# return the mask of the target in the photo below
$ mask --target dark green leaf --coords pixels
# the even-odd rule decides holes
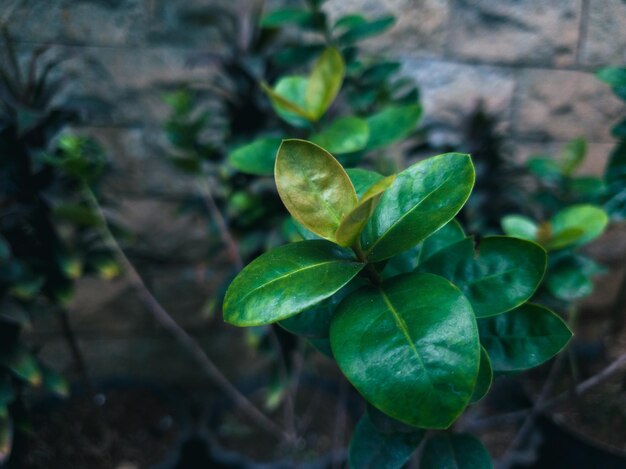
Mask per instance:
[[[238,326],[250,326],[267,324],[288,318],[321,302],[338,291],[352,279],[364,266],[355,260],[351,251],[337,246],[323,240],[310,240],[291,244],[279,247],[264,254],[245,267],[233,281],[227,290],[224,302],[224,317],[225,321]]]
[[[270,12],[260,20],[260,25],[265,28],[277,28],[289,24],[304,24],[310,20],[311,14],[306,10],[295,8],[282,8]]]
[[[506,372],[524,370],[540,365],[554,356],[564,348],[572,337],[572,333],[560,317],[548,309],[538,305],[527,303],[507,313],[478,321],[481,342],[487,351],[491,360],[493,370],[499,372]]]
[[[366,121],[356,117],[348,116],[336,119],[319,133],[312,136],[310,140],[335,155],[358,151],[364,148],[369,138],[369,128]]]
[[[410,135],[415,129],[422,114],[422,107],[418,104],[390,107],[368,118],[367,121],[370,131],[370,137],[366,148],[371,150],[383,147],[399,141]]]
[[[383,433],[374,425],[366,412],[359,421],[352,436],[349,453],[349,464],[351,468],[358,469],[400,469],[408,460],[419,444],[425,432],[417,430],[411,433],[398,432],[394,433]]]
[[[594,286],[592,277],[604,271],[601,267],[592,260],[584,256],[575,254],[569,254],[561,258],[555,260],[554,264],[550,266],[546,280],[546,285],[550,293],[561,300],[570,301],[584,297],[592,293]]]
[[[243,146],[230,153],[228,159],[232,166],[244,173],[258,175],[272,175],[274,171],[274,165],[277,152],[282,140],[281,138],[260,138],[253,142]]]
[[[474,254],[473,240],[469,238],[456,243],[439,252],[420,265],[420,269],[445,277],[459,287],[470,301],[477,317],[486,317],[503,313],[519,306],[532,296],[541,282],[546,268],[547,259],[545,250],[536,243],[516,238],[503,236],[484,237],[479,247],[478,254]]]
[[[344,44],[348,44],[370,37],[380,34],[390,28],[395,22],[395,18],[392,16],[387,16],[372,21],[360,22],[355,20],[351,21],[352,25],[348,26],[346,31],[339,36],[338,41]],[[347,26],[348,22],[344,19],[342,26]]]
[[[357,204],[357,196],[349,177],[343,168],[331,154],[315,144],[302,140],[285,140],[281,145],[276,159],[275,176],[278,192],[285,206],[292,216],[306,228],[324,238],[334,241],[336,232],[342,220]]]
[[[460,210],[468,198],[474,183],[474,168],[468,155],[449,153],[426,159],[410,167],[399,174],[392,185],[384,193],[362,236],[363,246],[370,261],[379,261],[393,256],[419,243],[450,221]]]
[[[561,169],[556,161],[548,157],[544,158],[539,157],[531,159],[526,163],[529,170],[540,178],[546,181],[558,181],[562,176]]]
[[[379,288],[363,288],[349,295],[340,305],[331,323],[331,343],[334,356],[343,372],[365,399],[380,410],[401,422],[421,428],[446,428],[458,417],[470,400],[478,372],[480,351],[475,320],[470,304],[458,289],[443,278],[428,274],[408,274],[385,281]]]
[[[423,469],[492,469],[493,467],[489,453],[479,440],[473,436],[468,434],[439,434],[427,440],[422,453],[420,468]]]
[[[465,233],[460,223],[453,219],[430,236],[423,242],[419,259],[422,263],[432,256],[443,249],[465,238]]]
[[[486,350],[481,346],[480,366],[475,388],[470,402],[473,404],[483,399],[490,389],[493,379],[493,372],[490,359]]]

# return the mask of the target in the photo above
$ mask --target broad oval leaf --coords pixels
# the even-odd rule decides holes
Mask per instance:
[[[349,282],[363,268],[363,264],[356,261],[351,251],[342,248],[323,240],[311,240],[291,244],[279,247],[260,256],[243,269],[233,281],[226,292],[223,311],[225,321],[238,326],[249,326],[269,324],[287,318],[307,309],[331,296]]]
[[[449,153],[424,160],[399,173],[394,182],[384,193],[362,236],[363,247],[371,262],[383,260],[401,252],[419,243],[451,220],[459,211],[468,199],[474,183],[475,176],[474,169],[469,155]]]
[[[609,221],[608,216],[604,210],[599,207],[591,205],[575,205],[560,211],[552,218],[550,223],[551,231],[551,236],[547,246],[550,249],[558,249],[572,245],[581,245],[587,243],[601,235],[604,231]]]
[[[324,238],[334,241],[336,232],[342,220],[357,204],[357,196],[349,177],[343,168],[332,155],[320,147],[306,140],[284,140],[277,154],[275,170],[275,176],[278,192],[285,206],[292,216],[306,228]]]
[[[310,140],[333,154],[344,154],[358,151],[364,148],[369,138],[369,128],[366,121],[360,118],[351,116],[336,119],[319,133],[312,136]]]
[[[488,392],[493,382],[493,371],[488,353],[483,346],[481,346],[480,365],[476,383],[470,402],[473,404],[484,398]]]
[[[391,175],[377,182],[365,192],[354,209],[343,218],[337,230],[335,237],[338,244],[342,246],[351,246],[355,243],[376,207],[383,193],[394,181],[396,175]]]
[[[423,262],[445,248],[457,242],[462,240],[466,237],[463,229],[459,222],[453,219],[426,239],[423,243],[421,249],[419,260]]]
[[[308,82],[307,78],[299,76],[288,76],[280,79],[273,89],[265,83],[261,83],[262,90],[268,95],[277,114],[286,122],[296,127],[308,127],[311,120],[314,120],[311,115],[307,112],[305,98]]]
[[[370,130],[370,137],[367,145],[367,149],[371,150],[383,147],[399,141],[405,138],[414,131],[422,114],[422,107],[418,104],[412,104],[410,105],[389,107],[378,113],[367,118],[367,122]]]
[[[535,241],[537,239],[538,229],[538,225],[531,219],[527,217],[519,215],[510,215],[504,217],[501,221],[502,228],[505,234],[515,237],[523,239]]]
[[[341,54],[335,47],[329,47],[321,54],[314,67],[308,79],[305,95],[305,108],[314,121],[317,121],[328,109],[335,99],[342,85],[345,74],[345,65]]]
[[[276,154],[281,143],[282,138],[260,138],[253,142],[238,148],[229,154],[228,159],[231,165],[241,172],[249,174],[267,176],[273,174],[275,162]]]
[[[536,243],[512,237],[496,236],[483,238],[476,256],[474,253],[473,240],[469,238],[454,244],[436,254],[420,265],[421,270],[443,276],[459,287],[470,301],[477,317],[486,317],[500,314],[515,308],[530,299],[542,281],[546,269],[547,261],[546,251]]]
[[[386,281],[378,288],[364,288],[352,293],[339,305],[331,324],[331,346],[336,360],[345,375],[366,400],[381,411],[406,424],[424,428],[446,428],[458,417],[470,400],[478,373],[480,350],[475,319],[470,303],[456,287],[443,278],[429,274],[407,274]]]
[[[349,450],[349,464],[352,469],[401,469],[421,442],[424,434],[423,430],[415,430],[411,432],[381,432],[374,424],[366,412],[358,423],[353,433]]]
[[[420,469],[492,469],[493,465],[491,460],[491,456],[481,442],[474,436],[467,434],[438,434],[427,440],[422,453],[420,464]]]
[[[554,356],[564,348],[572,337],[572,333],[560,317],[548,309],[538,305],[527,303],[508,313],[478,321],[481,342],[487,351],[491,360],[493,370],[499,372],[507,372],[524,370],[540,365]]]

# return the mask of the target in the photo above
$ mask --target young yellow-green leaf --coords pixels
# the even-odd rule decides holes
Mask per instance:
[[[223,311],[225,321],[238,326],[251,326],[268,324],[285,319],[303,311],[321,302],[338,291],[363,269],[363,264],[358,262],[351,251],[337,246],[324,240],[312,240],[299,242],[279,247],[260,256],[243,269],[232,282],[225,295]]]
[[[467,238],[440,251],[419,266],[421,270],[443,276],[460,288],[471,303],[477,317],[486,317],[500,314],[515,308],[529,299],[535,292],[542,280],[546,269],[547,261],[546,251],[536,243],[512,237],[495,236],[482,239],[477,256],[474,252],[473,239]]]
[[[418,104],[390,107],[368,118],[367,121],[370,131],[370,137],[367,145],[367,149],[371,150],[383,147],[399,141],[405,138],[414,131],[422,114],[422,107]]]
[[[357,196],[349,177],[337,160],[328,152],[315,144],[302,140],[283,140],[277,155],[275,169],[275,176],[278,192],[285,206],[292,216],[306,228],[324,238],[334,241],[336,232],[342,220],[357,205]]]
[[[463,229],[459,222],[453,219],[426,239],[423,243],[421,249],[419,259],[420,262],[424,262],[438,252],[455,243],[462,240],[466,237]]]
[[[418,446],[425,433],[421,430],[415,430],[411,432],[381,432],[372,421],[366,412],[359,421],[352,435],[349,452],[349,467],[356,469],[401,469]]]
[[[572,333],[562,319],[550,310],[538,305],[527,303],[508,313],[489,318],[479,320],[480,341],[489,354],[493,370],[499,372],[505,372],[525,370],[540,365],[554,356],[564,348],[572,337]]]
[[[480,351],[476,323],[470,303],[456,287],[443,278],[429,274],[407,274],[385,281],[378,288],[367,287],[350,294],[339,306],[332,321],[330,338],[334,357],[344,374],[366,400],[383,412],[404,423],[422,428],[446,428],[453,423],[469,402],[474,389],[478,372]]]
[[[314,122],[320,119],[334,101],[342,85],[345,74],[345,64],[340,52],[335,47],[328,47],[321,55],[317,61],[308,79],[305,95],[305,108]]]
[[[601,208],[596,206],[583,204],[579,205],[571,206],[557,213],[550,221],[551,236],[546,247],[549,249],[558,249],[573,245],[582,245],[588,243],[602,234],[607,226],[609,219],[605,211]]]
[[[531,219],[527,217],[519,215],[510,215],[504,217],[501,221],[502,228],[505,234],[522,239],[537,241],[538,225]]]
[[[493,466],[490,455],[481,442],[474,436],[467,434],[438,434],[427,440],[421,456],[420,469],[492,469]]]
[[[282,138],[261,138],[251,143],[238,148],[228,155],[228,159],[231,165],[241,172],[249,174],[267,176],[273,174],[275,162],[276,154],[281,143]]]
[[[355,208],[343,218],[337,230],[335,237],[337,243],[342,246],[352,246],[355,242],[364,228],[377,205],[383,193],[394,181],[396,175],[391,175],[377,182],[365,192]]]
[[[344,154],[358,151],[364,148],[369,138],[369,128],[367,122],[360,118],[352,116],[347,116],[336,119],[319,133],[312,136],[310,140],[333,154]]]
[[[481,346],[480,366],[475,388],[470,401],[473,404],[483,399],[488,392],[493,381],[493,371],[487,351]]]
[[[277,114],[288,123],[296,127],[307,127],[310,121],[314,120],[312,116],[307,112],[306,107],[305,98],[308,81],[305,77],[297,76],[289,76],[281,78],[273,89],[265,83],[261,83],[262,90],[268,95]]]
[[[363,233],[362,240],[363,247],[370,261],[375,262],[391,257],[419,243],[450,221],[459,211],[468,199],[474,183],[475,176],[474,169],[469,155],[449,153],[424,160],[399,173],[393,183],[384,193]]]

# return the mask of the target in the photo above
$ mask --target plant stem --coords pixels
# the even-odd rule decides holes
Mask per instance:
[[[117,260],[123,267],[132,285],[137,291],[153,316],[175,339],[183,347],[196,359],[204,373],[253,421],[261,428],[280,439],[289,440],[291,436],[262,412],[230,382],[203,350],[199,343],[182,328],[152,294],[145,284],[142,278],[124,252],[110,230],[105,214],[90,187],[85,184],[84,191],[88,203],[101,220],[101,231],[105,242],[109,249],[114,253]]]
[[[199,179],[198,185],[204,205],[216,224],[218,228],[221,238],[226,247],[230,259],[237,271],[243,270],[244,264],[238,248],[237,243],[232,234],[225,219],[214,200],[210,188],[204,179]]]
[[[375,285],[381,285],[383,281],[380,275],[373,265],[367,262],[366,256],[362,249],[361,244],[358,238],[356,242],[352,247],[359,261],[366,263],[365,272],[368,276],[371,282]]]

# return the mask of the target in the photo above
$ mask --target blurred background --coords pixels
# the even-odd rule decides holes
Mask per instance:
[[[8,114],[0,131],[17,124],[20,138],[2,141],[2,242],[36,259],[45,275],[23,278],[2,292],[8,322],[20,330],[20,342],[42,369],[56,370],[53,378],[22,369],[22,379],[34,384],[19,404],[10,404],[13,418],[4,454],[9,468],[255,467],[255,461],[272,463],[269,467],[294,467],[293,453],[312,467],[342,467],[351,430],[362,411],[331,361],[281,330],[241,330],[222,324],[220,304],[225,287],[239,267],[267,248],[291,238],[274,219],[281,210],[270,179],[240,173],[226,162],[226,155],[277,121],[257,84],[261,79],[273,83],[285,73],[307,73],[319,48],[319,30],[287,22],[274,29],[259,27],[260,18],[278,7],[306,8],[306,1],[200,0],[0,0],[0,23],[5,29],[2,64],[2,98]],[[530,211],[539,220],[554,213],[549,201],[538,209],[523,208],[529,190],[517,188],[546,181],[546,174],[527,162],[557,158],[576,141],[586,141],[576,177],[601,178],[619,139],[611,129],[626,115],[623,98],[595,74],[604,67],[626,65],[626,2],[622,0],[327,0],[319,6],[332,24],[349,13],[369,18],[396,17],[380,34],[365,35],[359,43],[359,54],[392,64],[393,75],[420,90],[412,97],[424,106],[420,123],[410,139],[389,149],[392,171],[417,158],[453,150],[483,154],[483,192],[464,216],[467,229],[478,236],[499,230],[500,217]],[[507,467],[626,467],[626,383],[623,369],[591,399],[537,418],[533,432]],[[585,247],[585,255],[604,266],[582,293],[558,298],[564,311],[574,302],[581,325],[571,365],[584,380],[625,352],[626,340],[622,331],[608,347],[604,339],[624,321],[626,249],[624,223],[614,222],[600,239]],[[293,409],[306,420],[295,450],[255,427],[239,411],[210,368],[211,364],[269,414],[282,416],[290,388],[283,374],[298,374],[299,392]],[[503,378],[495,390],[495,414],[527,408],[545,376],[541,370],[529,378]],[[17,152],[45,154],[61,177],[42,169],[28,183],[16,179],[9,160]],[[470,430],[481,433],[494,457],[502,456],[519,423],[516,419]],[[22,231],[8,219],[24,206],[35,227]],[[188,350],[191,336],[212,363]],[[68,174],[90,187],[84,198]],[[161,306],[181,328],[164,325]],[[519,200],[494,208],[494,203],[512,196]],[[59,267],[40,266],[47,254]],[[18,208],[10,203],[25,191]],[[367,92],[354,85],[357,98]],[[383,163],[369,163],[383,172]]]

